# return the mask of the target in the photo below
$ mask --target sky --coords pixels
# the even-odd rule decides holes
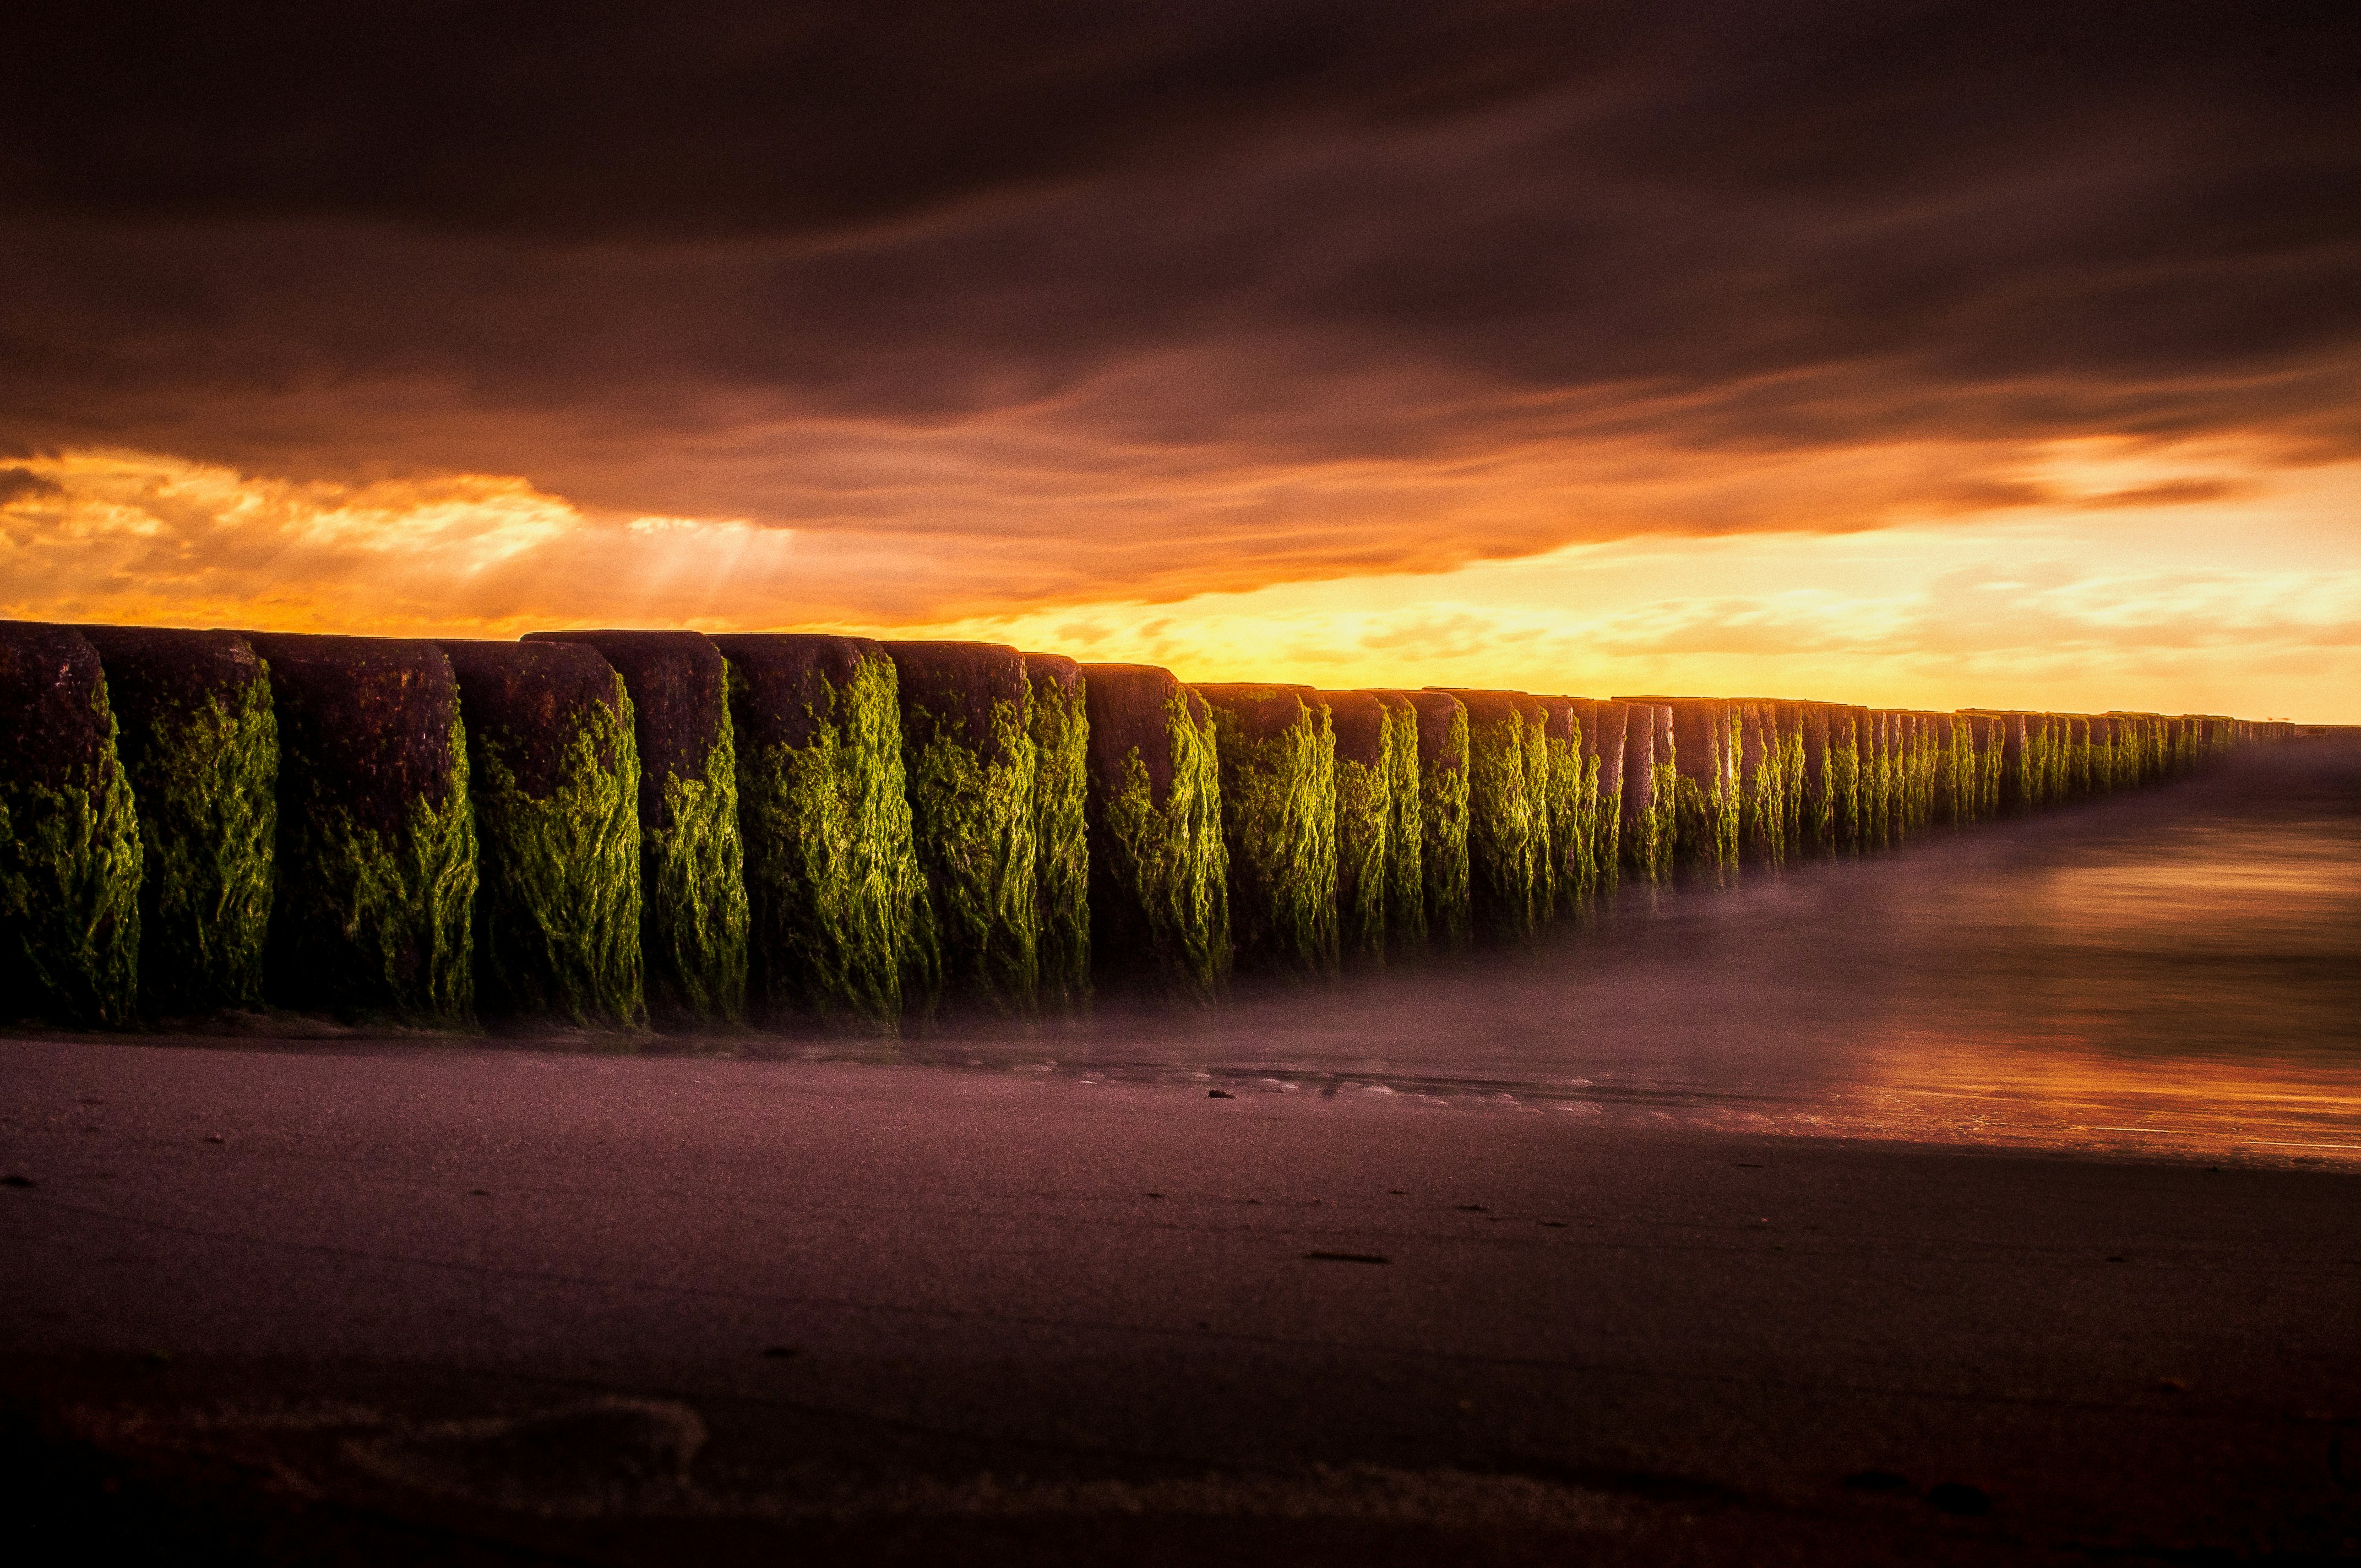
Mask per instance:
[[[516,5],[38,4],[12,30],[0,153],[0,616],[448,635],[604,623],[961,636],[1171,667],[1187,678],[1799,696],[1892,705],[2155,708],[2361,722],[2361,9],[2342,5],[1345,3]]]

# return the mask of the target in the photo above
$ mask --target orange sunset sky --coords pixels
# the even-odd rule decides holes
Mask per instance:
[[[2147,708],[2361,723],[2361,250],[2349,11],[1927,5],[1546,6],[1490,5],[923,7],[881,16],[713,4],[551,34],[500,9],[426,30],[376,9],[233,5],[101,39],[62,13],[27,38],[31,87],[0,112],[0,617],[499,637],[567,624],[838,630],[990,639],[1216,679],[1795,695],[1885,705]]]

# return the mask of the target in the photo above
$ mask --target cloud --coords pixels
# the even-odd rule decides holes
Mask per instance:
[[[0,507],[25,498],[52,496],[61,493],[59,486],[23,466],[0,468]]]
[[[401,8],[162,7],[129,28],[60,8],[12,38],[22,89],[1,103],[0,448],[27,455],[137,451],[280,486],[510,486],[550,500],[617,574],[655,569],[624,525],[652,515],[769,532],[831,585],[797,601],[808,613],[937,618],[1133,593],[1152,600],[1327,576],[1433,570],[1638,533],[1870,529],[2081,501],[2097,510],[2235,503],[2258,471],[2352,456],[2361,433],[2361,242],[2350,113],[2352,10],[1821,5],[1787,8],[1271,4],[1144,9],[1044,4],[847,13],[705,4],[647,24],[482,7],[424,27]],[[2228,470],[2159,475],[2160,491],[2059,487],[2035,471],[2063,443],[2235,447]]]

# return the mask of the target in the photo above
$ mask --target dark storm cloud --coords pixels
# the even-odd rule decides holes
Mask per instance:
[[[456,469],[515,474],[593,507],[891,532],[1002,533],[1219,549],[1295,573],[1433,564],[1628,526],[1584,488],[1620,464],[1806,453],[1915,440],[2013,444],[2092,434],[2240,437],[2313,458],[2354,452],[2361,324],[2357,14],[2350,5],[1600,6],[1259,4],[661,8],[628,18],[559,5],[60,6],[21,31],[0,114],[0,437],[24,448],[123,443],[300,477]],[[1563,486],[1555,520],[1449,527],[1367,476],[1393,464],[1421,494],[1444,483]],[[1931,475],[1917,500],[1936,514],[2025,489],[2005,472]],[[1714,506],[1655,526],[1794,525],[1797,506]],[[1324,505],[1295,477],[1351,467],[1359,503]],[[1831,504],[1828,527],[1875,521]]]
[[[24,499],[56,495],[60,492],[60,486],[21,466],[0,467],[0,505]]]

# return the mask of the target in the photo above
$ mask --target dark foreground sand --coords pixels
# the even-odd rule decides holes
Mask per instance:
[[[2361,1550],[2361,1175],[1982,1153],[1611,1124],[1559,1110],[1103,1082],[950,1069],[452,1050],[270,1050],[0,1041],[0,1293],[12,1562],[79,1560],[125,1543],[197,1560],[705,1562],[2149,1562],[2338,1559]]]

